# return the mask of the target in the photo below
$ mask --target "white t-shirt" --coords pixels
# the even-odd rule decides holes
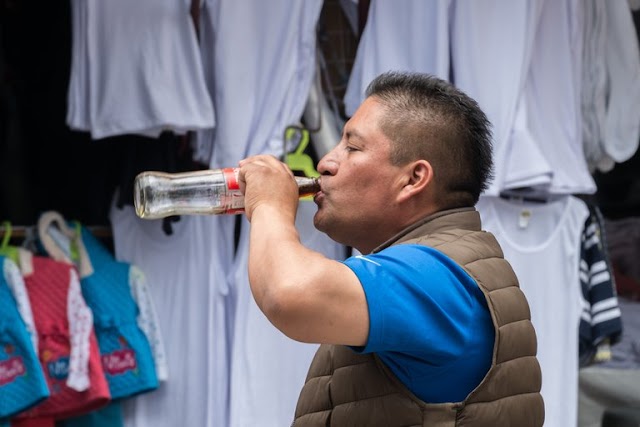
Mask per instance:
[[[529,151],[520,149],[518,145],[512,144],[506,159],[508,170],[502,188],[514,188],[522,186],[524,178],[520,172],[525,168],[529,168],[532,177],[544,177],[551,170],[551,176],[545,181],[533,182],[552,193],[561,194],[594,193],[595,184],[589,172],[584,154],[582,142],[582,122],[580,93],[582,70],[583,19],[581,7],[577,0],[544,1],[533,46],[531,61],[521,100],[526,108],[526,127],[546,162],[534,163]]]
[[[300,123],[315,71],[316,25],[322,5],[322,0],[244,0],[203,0],[203,9],[201,14],[200,41],[208,91],[216,107],[216,129],[197,133],[194,144],[194,158],[213,167],[235,166],[240,159],[257,154],[283,155],[283,137],[286,126]]]
[[[559,200],[542,204],[513,202],[494,197],[482,197],[477,208],[481,215],[483,229],[493,233],[502,247],[505,257],[511,264],[530,305],[532,322],[536,331],[538,346],[537,356],[542,370],[542,393],[545,403],[545,427],[560,427],[575,426],[577,421],[578,357],[579,323],[582,309],[582,293],[579,279],[580,253],[582,231],[589,213],[586,205],[579,199],[572,196],[562,196]]]
[[[478,2],[456,2],[452,20],[451,50],[453,74],[453,81],[455,85],[476,100],[487,116],[493,127],[495,178],[486,194],[497,195],[504,188],[509,163],[509,153],[513,150],[524,150],[535,155],[536,148],[532,146],[530,137],[522,127],[526,122],[526,110],[520,107],[519,114],[524,115],[516,121],[516,112],[526,77],[530,66],[535,34],[540,16],[541,2],[534,0],[507,2],[496,0]]]
[[[73,0],[72,5],[72,62],[68,96],[67,124],[73,129],[90,131],[94,139],[123,134],[138,134],[156,137],[164,130],[171,130],[178,134],[191,130],[205,129],[214,127],[214,111],[212,102],[206,90],[200,54],[190,12],[190,0],[139,0],[132,2],[125,0]]]
[[[447,80],[449,76],[450,65],[449,54],[449,9],[451,0],[432,2],[421,0],[380,0],[371,2],[366,25],[360,40],[344,98],[346,115],[351,116],[363,101],[366,87],[377,75],[387,71],[413,71],[430,73]]]
[[[134,263],[146,276],[148,288],[156,308],[168,366],[168,381],[161,383],[158,390],[123,401],[124,418],[126,427],[158,427],[195,426],[214,427],[228,425],[227,395],[229,369],[227,308],[229,296],[228,276],[233,252],[233,217],[193,216],[182,216],[178,222],[172,224],[173,235],[166,235],[161,226],[161,222],[139,219],[130,205],[120,209],[113,206],[110,215],[113,232],[115,254],[118,260]]]

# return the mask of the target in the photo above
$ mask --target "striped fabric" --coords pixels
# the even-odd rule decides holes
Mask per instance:
[[[619,340],[622,330],[621,312],[618,303],[612,271],[606,247],[606,237],[604,233],[604,220],[598,207],[588,203],[590,214],[585,223],[582,239],[580,266],[580,279],[583,299],[582,303],[583,307],[579,327],[579,350],[580,366],[585,366],[592,363],[598,351],[598,347],[607,342],[613,344]]]

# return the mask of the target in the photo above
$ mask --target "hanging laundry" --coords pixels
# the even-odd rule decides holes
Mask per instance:
[[[631,158],[636,151],[640,140],[640,50],[630,7],[625,1],[609,1],[587,0],[582,2],[584,11],[584,33],[583,64],[581,86],[581,106],[583,118],[582,125],[585,155],[591,171],[609,172],[617,163],[621,163]]]
[[[38,345],[38,355],[51,394],[49,398],[31,409],[18,415],[16,418],[25,419],[62,418],[83,414],[104,406],[110,401],[109,389],[103,372],[92,322],[92,314],[82,297],[78,275],[74,266],[30,253],[20,259],[20,269],[23,275],[39,336]]]
[[[554,200],[544,203],[512,201],[496,197],[481,197],[477,207],[482,219],[483,229],[494,234],[516,274],[529,303],[532,321],[537,335],[537,355],[542,371],[542,387],[541,392],[545,402],[545,427],[560,427],[575,426],[577,421],[578,371],[578,331],[582,306],[582,293],[579,275],[581,239],[584,225],[590,212],[583,201],[573,196],[560,196]]]
[[[594,362],[594,357],[599,363],[606,358],[610,358],[610,351],[598,352],[599,346],[603,344],[610,345],[619,341],[622,330],[621,312],[618,303],[613,276],[613,272],[608,255],[604,226],[604,219],[596,205],[587,204],[590,212],[584,227],[580,255],[580,278],[583,300],[583,306],[579,328],[579,352],[580,366],[586,366]]]
[[[434,2],[426,2],[422,0],[403,0],[400,7],[396,0],[377,0],[371,2],[366,25],[360,40],[344,98],[346,115],[351,116],[364,99],[365,90],[372,79],[383,72],[394,70],[424,72],[432,74],[448,81],[450,72],[450,24],[449,19],[451,0],[445,0]]]
[[[183,216],[173,224],[173,234],[169,235],[163,232],[158,221],[143,220],[137,217],[132,206],[125,206],[121,209],[114,205],[110,213],[115,253],[118,260],[132,263],[144,271],[149,284],[148,290],[160,314],[159,327],[166,350],[166,357],[170,378],[157,392],[143,394],[122,401],[126,427],[231,426],[226,420],[228,397],[229,360],[227,350],[230,338],[228,326],[231,295],[227,271],[232,262],[233,250],[223,251],[224,247],[233,248],[233,226],[235,218],[228,216]],[[177,405],[180,411],[166,411]]]
[[[133,3],[126,0],[72,0],[72,60],[68,94],[67,123],[72,129],[90,131],[94,140],[116,135],[133,134],[157,137],[165,130],[181,135],[190,130],[213,129],[215,122],[213,105],[206,89],[201,60],[195,30],[190,13],[190,2],[169,0],[140,0]]]
[[[38,234],[40,243],[51,257],[62,262],[72,263],[77,266],[80,276],[82,294],[93,314],[94,327],[99,346],[103,369],[107,379],[112,399],[124,398],[156,389],[159,385],[151,346],[145,334],[138,324],[141,312],[133,296],[130,280],[132,276],[130,264],[116,261],[114,257],[86,228],[77,223],[75,229],[71,228],[59,213],[51,211],[42,214],[38,222]],[[160,346],[155,349],[163,355],[164,349]],[[153,342],[162,344],[155,336]]]
[[[29,331],[16,302],[16,293],[11,289],[24,288],[24,282],[16,264],[9,258],[0,255],[0,265],[2,269],[0,276],[0,421],[30,408],[49,396],[49,391],[33,343],[32,336]],[[31,312],[28,300],[22,303],[23,309]]]

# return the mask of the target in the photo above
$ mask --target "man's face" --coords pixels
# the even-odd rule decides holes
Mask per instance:
[[[397,231],[397,219],[394,214],[397,204],[395,200],[398,191],[402,188],[405,177],[401,167],[392,165],[390,161],[391,141],[383,133],[379,127],[386,110],[374,96],[366,99],[353,116],[344,126],[342,137],[338,145],[319,162],[318,170],[321,174],[322,191],[317,194],[315,198],[318,210],[314,218],[316,228],[324,232],[336,241],[354,247],[364,253],[369,252]]]

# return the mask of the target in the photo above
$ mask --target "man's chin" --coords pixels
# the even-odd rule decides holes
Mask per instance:
[[[314,214],[313,221],[314,227],[318,230],[324,233],[326,233],[324,226],[324,222],[322,220],[322,216],[319,208],[318,211]]]

